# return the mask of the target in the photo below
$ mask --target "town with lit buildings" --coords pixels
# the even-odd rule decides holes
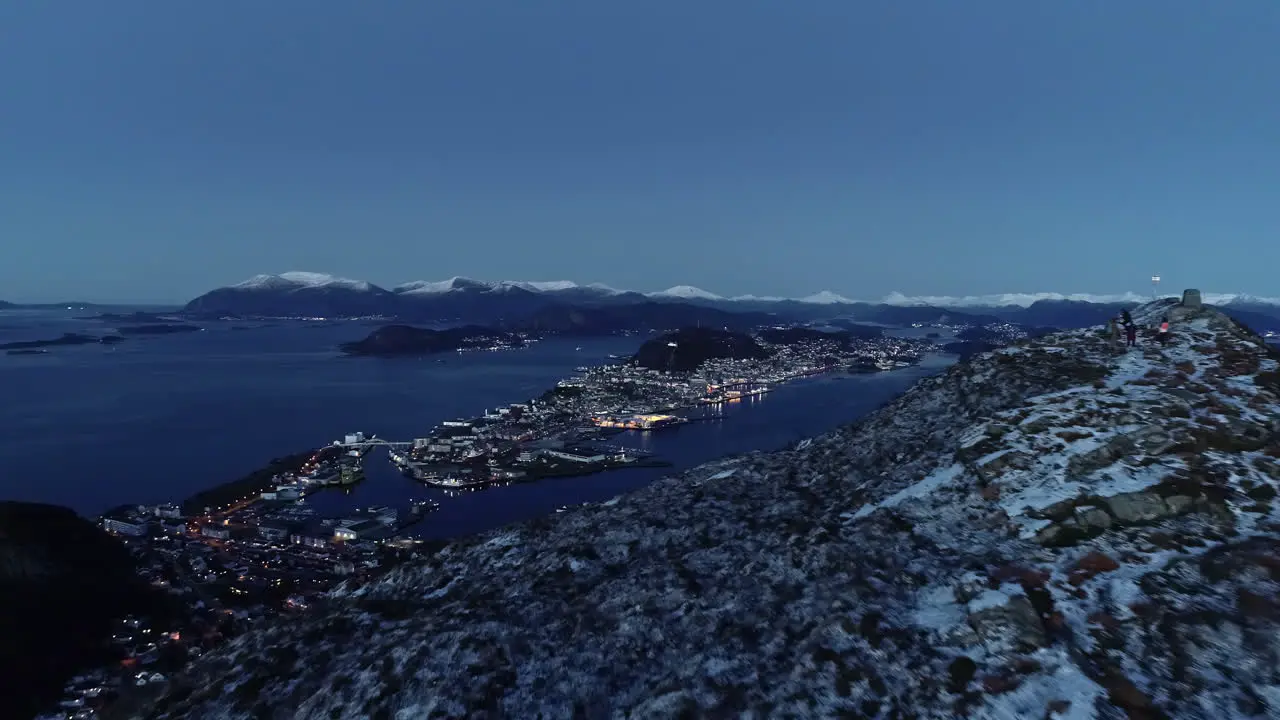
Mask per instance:
[[[664,464],[642,452],[608,445],[610,435],[628,431],[659,431],[695,421],[711,405],[736,402],[798,378],[870,363],[880,370],[914,364],[933,344],[917,340],[886,337],[842,343],[817,342],[770,345],[767,359],[710,359],[691,373],[668,373],[624,363],[580,369],[541,397],[490,410],[475,418],[444,421],[426,436],[407,442],[390,442],[355,432],[304,455],[288,468],[251,483],[235,481],[183,503],[120,507],[103,515],[100,526],[123,541],[134,556],[144,579],[172,601],[169,611],[126,618],[112,640],[121,659],[118,664],[76,677],[50,718],[94,718],[105,707],[140,702],[160,691],[170,675],[220,642],[273,615],[304,611],[343,581],[366,576],[416,551],[420,541],[407,539],[404,532],[438,506],[433,500],[414,501],[407,510],[378,506],[360,509],[341,517],[322,517],[300,499],[325,488],[360,482],[365,455],[374,447],[387,446],[391,460],[406,474],[428,485],[458,492],[552,476],[579,475],[620,467]]]
[[[610,434],[627,430],[658,431],[697,420],[697,415],[705,406],[736,402],[797,378],[869,364],[872,370],[889,370],[914,364],[934,345],[930,342],[892,337],[867,339],[839,339],[773,344],[760,342],[770,353],[763,359],[709,359],[692,372],[666,372],[623,363],[579,369],[575,376],[562,380],[542,397],[485,412],[479,417],[444,422],[429,437],[417,439],[406,453],[391,456],[407,475],[431,485],[448,488],[470,488],[557,476],[588,474],[610,469],[660,463],[633,450],[613,447],[604,442]]]

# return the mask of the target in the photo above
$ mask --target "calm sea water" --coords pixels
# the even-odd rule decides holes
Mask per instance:
[[[365,336],[373,325],[354,323],[210,324],[200,333],[129,339],[119,345],[54,348],[45,356],[0,356],[0,498],[60,503],[90,516],[118,503],[178,500],[198,490],[246,474],[276,456],[322,445],[356,429],[399,441],[422,435],[440,421],[536,396],[579,366],[606,363],[610,355],[634,352],[644,337],[542,342],[524,350],[399,360],[344,358],[336,350],[337,343]],[[411,498],[436,497],[443,506],[417,528],[424,538],[464,534],[549,512],[561,505],[605,499],[668,473],[728,454],[773,448],[854,420],[905,390],[918,378],[944,368],[952,359],[934,356],[917,368],[874,375],[821,377],[787,385],[757,399],[724,407],[721,419],[652,434],[626,433],[611,441],[652,450],[676,465],[671,469],[639,469],[496,488],[449,497],[399,476],[379,452],[370,457],[366,481],[349,491],[324,491],[306,501],[331,514],[370,504],[407,505]],[[74,319],[75,311],[0,311],[0,342],[56,336],[63,332],[106,332],[109,324]]]

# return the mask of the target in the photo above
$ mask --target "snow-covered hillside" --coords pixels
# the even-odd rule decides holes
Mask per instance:
[[[1110,294],[1041,292],[1031,293],[1007,293],[961,296],[908,296],[898,292],[892,292],[879,301],[887,305],[909,306],[925,306],[955,308],[977,308],[1028,307],[1035,303],[1043,301],[1068,301],[1098,304],[1122,304],[1143,303],[1151,300],[1151,296],[1130,292]],[[1261,297],[1236,293],[1203,293],[1204,303],[1216,305],[1257,305],[1280,306],[1280,298]]]
[[[809,296],[798,299],[799,302],[818,304],[851,304],[856,301],[846,298],[831,291],[824,290]]]
[[[283,290],[335,288],[360,292],[373,291],[376,287],[367,282],[338,277],[322,273],[294,271],[275,275],[261,274],[231,286],[232,289],[249,291],[260,290]]]
[[[648,296],[658,298],[687,299],[714,300],[721,300],[725,299],[720,296],[693,286],[685,285],[679,285],[657,292],[647,293]]]
[[[724,459],[606,502],[454,542],[432,557],[397,569],[371,585],[346,587],[321,611],[253,631],[203,659],[161,704],[159,717],[759,717],[1083,718],[1128,717],[1244,718],[1280,715],[1280,520],[1274,500],[1280,479],[1280,376],[1274,351],[1214,310],[1184,310],[1164,301],[1134,313],[1144,326],[1169,313],[1174,337],[1166,348],[1146,337],[1127,353],[1093,330],[1052,335],[982,356],[925,381],[853,427],[801,442],[793,449]]]

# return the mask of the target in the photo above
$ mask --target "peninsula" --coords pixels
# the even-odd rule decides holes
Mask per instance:
[[[524,342],[520,336],[496,329],[474,325],[438,330],[427,329],[398,324],[380,327],[362,340],[343,344],[339,347],[345,354],[357,356],[390,357],[419,356],[444,352],[487,349],[492,350],[504,349],[523,346]]]

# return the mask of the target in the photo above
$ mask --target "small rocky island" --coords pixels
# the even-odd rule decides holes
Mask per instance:
[[[112,344],[122,341],[122,337],[113,335],[103,336],[94,336],[75,333],[65,333],[61,337],[49,339],[0,343],[0,350],[19,351],[31,350],[49,347],[94,344]]]
[[[517,335],[481,326],[467,326],[438,330],[427,329],[404,325],[388,325],[379,328],[360,341],[344,343],[339,347],[346,355],[380,357],[398,357],[419,356],[452,351],[497,349],[506,349],[523,346],[523,340]]]
[[[157,324],[148,324],[119,327],[118,332],[124,335],[160,335],[196,332],[204,329],[196,325],[177,323],[161,323]]]
[[[631,364],[655,370],[682,372],[695,370],[708,360],[729,358],[736,359],[762,359],[770,356],[770,352],[749,335],[720,329],[698,327],[680,329],[645,342],[631,359]]]

